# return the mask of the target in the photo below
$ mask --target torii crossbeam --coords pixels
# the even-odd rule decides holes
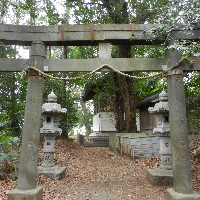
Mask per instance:
[[[165,58],[160,59],[156,58],[111,58],[111,45],[151,45],[153,44],[158,45],[164,43],[166,40],[166,35],[162,34],[157,34],[157,29],[164,25],[136,24],[93,24],[89,25],[70,25],[38,26],[7,25],[0,25],[0,40],[3,44],[26,46],[31,46],[32,41],[42,41],[47,46],[90,46],[99,45],[99,58],[83,59],[44,59],[44,66],[48,66],[48,72],[86,72],[91,71],[106,63],[114,67],[120,71],[162,71],[162,65],[168,65],[169,60]],[[184,30],[187,29],[183,26],[178,27],[171,33],[171,37],[175,40],[190,40],[195,41],[199,40],[200,32],[200,24],[197,23],[194,27],[194,30]],[[29,59],[0,59],[0,71],[11,71],[20,72],[24,69],[30,66]],[[191,66],[185,65],[183,66],[185,71],[200,71],[200,58],[191,58],[197,61]]]

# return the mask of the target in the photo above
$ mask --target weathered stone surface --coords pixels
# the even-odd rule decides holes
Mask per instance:
[[[67,111],[67,109],[65,108],[61,108],[61,104],[57,104],[57,97],[54,93],[53,90],[48,96],[48,103],[44,103],[42,107],[42,113],[44,117],[43,126],[40,130],[41,135],[44,136],[44,145],[43,149],[44,155],[44,159],[42,165],[42,167],[47,167],[45,168],[52,167],[55,165],[54,160],[54,156],[55,150],[54,145],[55,147],[55,140],[56,136],[61,134],[63,130],[58,127],[59,123],[59,115],[62,115],[66,113]]]
[[[183,77],[183,73],[181,72],[177,73],[176,71],[172,71],[168,77],[168,84],[169,106],[170,132],[170,134],[172,145],[172,160],[173,160],[172,164],[174,173],[173,174],[173,178],[174,190],[179,193],[191,194],[193,190],[192,187],[192,180],[190,160],[190,154],[188,136],[185,100],[184,86]],[[166,54],[170,61],[172,65],[178,61],[181,57],[181,53],[176,50],[174,51],[168,50]],[[169,45],[173,45],[177,41],[170,41]]]
[[[52,179],[56,180],[60,180],[64,178],[65,177],[66,167],[56,166],[50,167],[46,167],[38,166],[38,174],[43,175]]]
[[[48,72],[87,72],[92,71],[103,65],[103,64],[107,64],[111,66],[120,71],[142,71],[151,72],[149,71],[159,72],[163,71],[162,69],[162,65],[167,65],[168,63],[167,59],[163,58],[110,58],[107,62],[103,62],[100,58],[93,58],[89,59],[44,59],[44,66],[48,66]],[[8,59],[0,58],[0,71],[11,72],[20,72],[29,66],[29,59]],[[179,68],[183,69],[185,71],[200,71],[200,58],[190,58],[191,60],[195,60],[195,63],[191,65],[188,65],[188,61],[184,61]],[[108,68],[104,68],[100,71],[106,72],[112,71]]]
[[[117,148],[119,138],[118,138],[116,133],[110,133],[109,138],[109,147],[112,151],[117,152],[118,150],[117,151],[118,146]]]
[[[1,36],[0,41],[6,43],[4,44],[30,45],[32,41],[36,41],[39,40],[44,42],[48,46],[54,45],[57,46],[61,45],[64,46],[89,45],[95,45],[100,41],[105,41],[109,42],[114,45],[137,44],[158,44],[163,43],[166,39],[166,35],[160,33],[156,38],[153,29],[156,31],[157,27],[163,26],[159,24],[99,24],[65,25],[43,26],[34,26],[12,25],[8,25],[2,24],[0,27]],[[200,32],[199,26],[195,26],[193,30],[187,30],[183,27],[178,27],[172,33],[172,38],[180,40],[181,39],[185,39],[189,40],[198,39]]]
[[[169,170],[157,168],[158,169],[147,169],[147,180],[153,185],[157,186],[161,185],[165,185],[172,186],[173,184],[173,170]]]
[[[167,190],[167,199],[170,200],[200,200],[200,195],[197,193],[193,191],[193,193],[189,194],[184,194],[175,192],[174,189],[171,188]]]
[[[98,135],[100,136],[90,136],[86,137],[86,142],[84,142],[84,146],[88,146],[99,147],[109,147],[109,136],[104,136]]]
[[[158,134],[160,137],[160,152],[159,152],[161,156],[160,169],[172,170],[171,148],[171,140],[169,136],[170,132],[169,115],[168,96],[167,91],[166,93],[164,89],[159,95],[159,102],[154,105],[154,107],[149,107],[148,110],[151,114],[152,113],[157,116],[156,122],[156,126],[153,130],[154,135],[155,134]]]
[[[43,88],[44,78],[36,74],[32,76],[28,76],[28,86],[26,98],[26,102],[24,122],[22,140],[21,154],[20,158],[19,171],[18,184],[17,188],[20,190],[33,190],[36,186],[37,171],[38,161],[39,143],[40,139],[40,131],[39,133],[41,120],[40,118],[42,111],[43,92]],[[37,55],[38,56],[31,56],[30,61],[30,65],[36,65],[40,70],[43,66],[43,59],[44,61],[43,52],[41,56]],[[40,47],[40,52],[44,51],[45,53],[46,49],[43,43],[39,42],[34,42],[30,49],[39,49]],[[31,51],[35,52],[36,50]]]
[[[30,190],[23,190],[15,189],[8,192],[8,200],[42,200],[43,192],[43,191],[42,187],[38,186],[34,189]]]

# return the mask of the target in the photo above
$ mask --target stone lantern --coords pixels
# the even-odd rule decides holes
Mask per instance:
[[[59,122],[59,116],[65,114],[67,110],[65,109],[67,108],[61,108],[61,105],[56,103],[57,101],[57,97],[54,93],[53,90],[48,96],[48,102],[42,105],[42,113],[44,116],[43,126],[40,130],[41,135],[44,136],[44,146],[43,150],[44,154],[44,159],[42,165],[37,169],[39,170],[39,174],[42,174],[54,179],[59,179],[58,177],[60,176],[58,172],[62,167],[55,166],[54,159],[55,147],[54,149],[55,143],[55,138],[62,133],[62,129],[58,128]],[[65,168],[64,172],[67,169]]]
[[[168,94],[163,90],[159,95],[159,102],[154,105],[156,106],[152,107],[149,107],[148,111],[153,114],[156,115],[156,123],[157,127],[153,129],[153,133],[158,135],[160,138],[160,147],[161,161],[159,169],[155,170],[148,170],[147,176],[153,176],[153,178],[150,178],[154,185],[158,185],[162,184],[164,185],[168,185],[172,184],[172,169],[171,148],[170,130],[169,117],[169,113],[168,98]],[[155,178],[155,176],[158,182],[159,183],[156,183]],[[152,175],[148,175],[148,173],[150,174]],[[160,181],[159,179],[160,176]]]
[[[168,94],[163,90],[159,95],[159,100],[161,100],[157,103],[156,103],[154,107],[149,107],[148,111],[151,113],[155,114],[157,116],[156,123],[157,127],[153,129],[153,133],[159,135],[160,139],[160,145],[161,163],[160,168],[167,169],[172,169],[171,156],[171,145],[170,134],[169,115],[168,98]]]

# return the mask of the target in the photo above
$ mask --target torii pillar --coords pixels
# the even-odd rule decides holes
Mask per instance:
[[[193,191],[192,186],[192,180],[190,159],[190,155],[188,135],[187,124],[186,112],[185,99],[184,86],[183,77],[183,73],[180,69],[175,69],[170,71],[168,75],[168,81],[169,111],[170,133],[171,140],[172,144],[172,155],[173,177],[173,184],[174,188],[167,189],[167,196],[168,200],[200,200],[200,195]],[[172,52],[169,48],[166,53],[166,55],[169,61],[169,67],[170,67],[177,63],[181,58],[181,54],[176,50]],[[168,45],[174,45],[176,41],[171,40]]]
[[[42,111],[43,96],[44,78],[31,69],[28,73],[28,85],[26,98],[26,102],[24,122],[22,140],[21,154],[20,159],[18,180],[18,184],[16,189],[9,191],[8,196],[8,200],[42,200],[43,191],[42,187],[36,185],[37,173],[40,136],[41,115]],[[43,70],[44,62],[46,55],[46,47],[42,42],[38,41],[32,43],[30,50],[30,66],[38,68],[39,70]]]

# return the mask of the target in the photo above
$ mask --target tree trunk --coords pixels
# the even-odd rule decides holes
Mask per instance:
[[[120,88],[121,96],[122,100],[123,98],[123,104],[122,104],[124,108],[123,108],[125,113],[124,114],[124,129],[123,127],[124,132],[130,133],[131,132],[136,132],[136,119],[134,102],[133,87],[133,83],[131,79],[124,76],[118,74],[118,83]]]
[[[123,127],[124,132],[130,133],[131,132],[136,132],[136,114],[134,102],[133,84],[133,80],[132,79],[119,74],[118,74],[117,78],[119,87],[120,89],[121,97],[119,97],[123,99],[123,104],[122,104],[124,108],[124,116],[120,116],[125,118],[124,121],[124,129]],[[131,47],[129,46],[118,46],[118,48],[117,57],[121,58],[126,57],[130,57],[130,51]],[[132,75],[132,73],[128,73],[131,75]]]
[[[125,111],[124,106],[124,101],[122,97],[121,93],[118,89],[116,92],[115,90],[115,97],[114,110],[116,118],[116,128],[118,132],[124,132],[125,130],[125,122],[124,115]],[[119,75],[115,73],[113,75],[116,81],[115,82],[117,87],[119,88]]]
[[[117,117],[116,119],[117,123],[116,127],[119,132],[136,132],[136,114],[134,103],[133,84],[133,80],[122,75],[118,74],[116,79],[117,81],[116,85],[120,88],[120,92],[119,94],[117,90],[116,92],[116,98],[115,102],[116,106],[116,111]],[[102,1],[104,6],[107,10],[112,21],[117,24],[129,24],[128,7],[127,2],[124,0],[119,0],[115,1],[109,0],[104,0]],[[117,47],[117,53],[116,57],[121,58],[130,58],[131,56],[130,52],[131,50],[131,46],[121,45]],[[113,7],[115,7],[114,11]]]

